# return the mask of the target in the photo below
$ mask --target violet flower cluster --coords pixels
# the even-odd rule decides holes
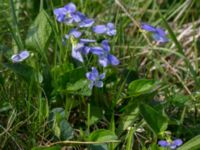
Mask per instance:
[[[95,22],[94,19],[89,18],[84,15],[84,14],[77,10],[75,4],[71,2],[63,7],[55,9],[54,11],[54,15],[55,15],[58,22],[73,26],[74,28],[69,31],[68,34],[65,35],[65,39],[70,41],[72,43],[72,47],[71,56],[75,59],[82,63],[84,62],[84,57],[88,55],[88,54],[96,56],[98,59],[99,66],[106,67],[110,65],[115,66],[119,64],[119,60],[115,56],[110,53],[110,47],[109,42],[107,39],[103,39],[99,44],[95,39],[85,38],[86,33],[85,35],[86,30],[83,29],[87,27],[87,32],[90,31],[90,33],[94,33],[100,35],[106,35],[111,37],[112,36],[116,35],[116,30],[114,24],[110,22],[106,24],[94,25]],[[99,88],[103,87],[103,81],[102,81],[105,77],[105,73],[99,74],[99,73],[96,67],[92,67],[91,72],[87,72],[86,75],[87,79],[91,82],[89,86],[91,90],[94,86]]]
[[[180,139],[175,139],[175,140],[168,142],[170,141],[162,140],[158,141],[158,145],[162,146],[160,147],[171,148],[169,149],[174,150],[178,147],[183,144],[183,141]]]

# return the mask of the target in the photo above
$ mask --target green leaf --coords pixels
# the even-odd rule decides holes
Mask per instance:
[[[83,88],[87,85],[88,85],[87,80],[83,79],[82,79],[78,81],[73,84],[71,84],[67,85],[67,91],[70,92],[71,91],[72,92],[77,91]]]
[[[85,79],[86,68],[85,67],[81,67],[74,69],[72,65],[70,64],[64,64],[66,65],[61,65],[56,67],[52,69],[53,85],[54,90],[53,93],[58,94],[64,94],[69,93],[75,95],[87,96],[91,96],[92,92],[90,88],[89,87],[89,81]]]
[[[69,124],[67,120],[63,119],[60,123],[60,129],[61,133],[60,138],[63,140],[68,140],[73,138],[74,136],[74,131],[70,124]]]
[[[55,116],[52,128],[55,135],[55,137],[56,135],[59,139],[61,135],[61,131],[59,125],[61,119],[61,115],[58,113],[56,113]]]
[[[52,109],[49,115],[49,119],[48,117],[49,122],[53,122],[51,121],[55,120],[56,114],[60,114],[64,119],[65,114],[64,109],[60,107],[58,107],[53,109]]]
[[[40,101],[39,109],[39,113],[38,118],[39,116],[39,122],[41,123],[48,117],[49,113],[49,109],[47,100],[43,99],[38,100]]]
[[[49,39],[52,31],[52,29],[49,22],[48,21],[47,14],[43,9],[38,15],[35,20],[33,24],[30,27],[28,31],[26,42],[27,49],[28,48],[36,50],[44,50]]]
[[[57,145],[56,146],[48,147],[35,147],[30,150],[61,150],[61,146]]]
[[[50,120],[53,120],[53,124],[52,127],[55,135],[62,140],[68,140],[73,138],[74,136],[74,131],[70,124],[68,122],[65,118],[64,109],[60,108],[57,108],[53,110],[50,114]]]
[[[135,80],[130,83],[128,87],[128,94],[132,96],[137,96],[151,92],[155,91],[157,89],[158,85],[154,80],[142,79],[138,79],[140,80]]]
[[[198,135],[196,136],[187,142],[183,145],[176,150],[199,150],[200,148],[200,135]]]
[[[109,130],[99,129],[101,130],[97,130],[93,132],[89,135],[89,139],[90,141],[101,142],[105,142],[113,140],[117,140],[119,138],[115,135],[116,134]]]
[[[2,64],[5,65],[3,66],[10,69],[18,75],[20,76],[27,81],[31,82],[30,81],[35,77],[35,70],[30,66],[24,64],[16,63],[6,63]]]
[[[177,94],[175,95],[170,99],[169,100],[171,103],[179,107],[181,107],[182,105],[182,107],[186,105],[190,98],[191,97],[181,94]]]
[[[86,69],[85,67],[79,67],[81,68],[77,68],[72,70],[65,73],[63,77],[65,77],[67,81],[73,83],[85,77]]]
[[[120,134],[129,127],[132,126],[132,125],[136,120],[139,114],[139,110],[137,101],[135,101],[129,104],[124,108],[125,110],[121,116],[120,118],[119,127],[117,129],[117,133]]]
[[[54,81],[53,82],[54,89],[59,90],[66,90],[67,84],[69,85],[69,83],[73,84],[79,80],[83,79],[85,77],[86,69],[87,68],[82,67],[74,69],[75,68],[71,65],[73,64],[62,64],[64,65],[59,65],[55,67],[51,70]]]
[[[166,130],[168,125],[168,118],[166,116],[162,115],[162,112],[159,112],[155,110],[155,109],[150,106],[146,104],[141,104],[140,107],[140,112],[143,117],[144,118],[146,122],[153,131],[157,134],[159,134],[161,132]]]
[[[77,81],[73,84],[71,84],[71,83],[67,85],[67,92],[70,93],[76,94],[79,95],[87,96],[91,96],[92,92],[90,88],[89,87],[89,81],[85,79],[82,79]]]

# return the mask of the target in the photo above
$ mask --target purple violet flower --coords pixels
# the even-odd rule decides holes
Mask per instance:
[[[58,9],[54,9],[54,15],[55,15],[58,22],[64,22],[65,17],[67,13],[67,10],[64,8],[56,8]]]
[[[160,43],[165,43],[169,41],[167,37],[166,38],[166,34],[165,31],[161,28],[157,28],[148,24],[144,23],[141,24],[141,29],[148,31],[152,33],[153,33],[152,36],[154,40]]]
[[[96,42],[96,40],[86,39],[80,39],[80,42],[75,45],[72,45],[72,57],[80,61],[80,62],[84,62],[82,54],[85,55],[86,55],[91,51],[91,47],[86,44],[93,42]]]
[[[86,27],[90,27],[94,24],[94,20],[92,19],[87,18],[83,19],[79,24],[80,29],[81,28]]]
[[[110,46],[108,42],[108,40],[103,40],[101,43],[102,47],[91,47],[91,52],[99,57],[99,63],[104,67],[108,66],[110,64],[114,66],[115,66],[119,64],[119,60],[113,55],[110,54]]]
[[[170,145],[169,142],[168,142],[164,140],[160,140],[159,142],[158,140],[158,145],[160,145],[162,147],[168,147]]]
[[[54,15],[55,15],[58,22],[62,22],[66,24],[68,24],[79,23],[79,27],[91,27],[93,25],[94,21],[95,20],[91,19],[88,18],[80,12],[78,11],[76,11],[76,7],[74,3],[72,3],[72,2],[68,4],[63,7],[55,9],[54,11]]]
[[[79,16],[80,20],[79,27],[81,28],[86,27],[90,27],[94,24],[94,20],[86,17],[86,16],[81,13],[82,12],[77,11],[77,15]]]
[[[176,149],[178,147],[183,144],[183,141],[180,139],[176,139],[171,142],[165,141],[167,140],[162,140],[158,141],[158,145],[160,145],[162,147],[167,147],[171,149],[172,150]]]
[[[103,87],[103,81],[102,81],[105,77],[105,73],[103,73],[99,75],[99,74],[98,70],[94,67],[92,67],[92,71],[87,73],[86,74],[87,79],[91,81],[90,82],[89,88],[92,89],[94,85],[95,86],[99,88]]]
[[[65,38],[68,39],[69,39],[70,36],[73,36],[74,38],[78,38],[83,34],[81,32],[76,29],[71,29],[73,30],[70,30],[68,34],[65,35]]]
[[[12,55],[12,57],[11,58],[14,63],[22,62],[24,60],[28,58],[30,54],[29,55],[29,51],[25,50],[23,51],[20,52],[20,53]]]
[[[115,27],[113,23],[108,23],[105,25],[98,25],[93,27],[93,31],[98,34],[105,34],[105,33],[110,36],[112,36],[116,35],[116,31]]]
[[[54,15],[55,15],[58,22],[62,22],[66,24],[68,24],[77,23],[81,21],[81,19],[80,12],[79,14],[76,10],[76,7],[74,3],[73,4],[72,2],[68,4],[61,8],[58,8],[54,10]]]

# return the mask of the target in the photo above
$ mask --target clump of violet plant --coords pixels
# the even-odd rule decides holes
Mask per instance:
[[[98,58],[99,65],[105,68],[109,65],[115,66],[119,64],[119,60],[115,56],[110,53],[110,49],[109,40],[105,39],[102,40],[100,44],[94,39],[86,38],[82,38],[82,36],[85,31],[83,28],[88,28],[91,34],[89,35],[96,33],[97,35],[99,34],[103,35],[102,34],[110,36],[110,37],[116,35],[116,30],[114,24],[110,22],[106,24],[97,25],[93,26],[95,22],[94,19],[91,19],[87,17],[82,13],[78,11],[77,10],[75,4],[71,2],[63,7],[55,9],[54,12],[55,17],[56,15],[56,20],[61,23],[63,23],[67,25],[73,25],[76,27],[72,29],[71,29],[68,34],[65,35],[65,39],[70,41],[72,45],[71,56],[78,61],[82,63],[84,63],[84,56],[86,56],[89,54],[99,57]],[[86,75],[87,78],[90,82],[89,88],[92,89],[94,86],[99,88],[103,87],[103,81],[102,81],[105,77],[106,73],[105,72],[99,75],[99,73],[96,67],[92,67],[91,72],[87,72]]]

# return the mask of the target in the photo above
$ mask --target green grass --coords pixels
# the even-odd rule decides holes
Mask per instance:
[[[200,122],[199,118],[200,100],[199,88],[200,84],[199,71],[199,40],[200,36],[199,31],[200,27],[199,14],[200,5],[198,0],[189,1],[181,0],[134,0],[74,0],[78,10],[90,17],[95,19],[97,25],[109,22],[116,23],[117,35],[113,37],[89,35],[99,41],[107,37],[111,44],[111,52],[119,58],[120,65],[106,68],[98,67],[100,72],[106,71],[103,88],[95,88],[91,91],[87,89],[88,82],[85,77],[85,73],[91,70],[91,66],[98,66],[96,57],[88,56],[83,64],[73,60],[71,56],[71,43],[69,39],[64,46],[61,39],[72,27],[57,22],[53,12],[55,8],[61,7],[70,2],[61,0],[50,1],[46,0],[17,0],[0,0],[0,128],[0,149],[39,149],[45,147],[49,149],[66,149],[70,148],[79,149],[125,149],[129,150],[134,149],[150,149],[154,150],[161,149],[157,144],[158,139],[180,138],[185,142],[200,134]],[[144,22],[166,29],[170,41],[164,45],[156,45],[148,33],[140,29],[140,22]],[[30,51],[31,55],[28,59],[20,63],[12,63],[10,57],[14,54],[24,49]],[[188,144],[200,148],[199,144],[195,137],[195,144]]]

